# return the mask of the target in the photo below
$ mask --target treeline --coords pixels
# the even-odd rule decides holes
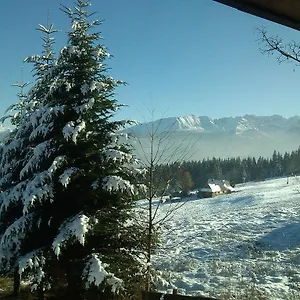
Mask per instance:
[[[167,191],[173,191],[183,186],[188,177],[190,177],[188,187],[197,188],[203,187],[209,178],[220,179],[224,179],[228,180],[234,184],[250,181],[262,180],[273,177],[294,175],[300,173],[300,146],[297,150],[290,153],[286,152],[284,154],[274,151],[271,158],[260,157],[257,159],[253,157],[243,158],[239,157],[235,158],[219,159],[221,158],[204,159],[200,161],[187,161],[180,163],[174,163],[169,165],[161,166],[156,169],[157,174],[166,174],[166,178],[172,178],[168,182],[169,186]]]

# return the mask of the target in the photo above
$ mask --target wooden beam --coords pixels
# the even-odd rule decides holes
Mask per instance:
[[[296,30],[300,30],[300,0],[271,0],[273,1],[265,0],[212,0],[214,1],[234,8],[239,10],[280,24],[294,29]]]

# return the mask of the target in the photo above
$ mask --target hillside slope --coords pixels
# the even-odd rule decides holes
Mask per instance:
[[[286,299],[292,288],[300,284],[300,181],[297,177],[289,178],[289,185],[286,178],[270,180],[263,182],[254,182],[236,186],[238,192],[225,196],[220,196],[210,199],[189,200],[181,209],[176,211],[172,218],[166,225],[163,232],[163,243],[155,258],[155,265],[167,274],[171,283],[167,288],[177,287],[181,293],[192,294],[208,294],[216,296],[227,290],[236,288],[242,290],[248,288],[251,282],[268,294],[269,299]],[[159,211],[163,215],[174,204],[163,204]]]

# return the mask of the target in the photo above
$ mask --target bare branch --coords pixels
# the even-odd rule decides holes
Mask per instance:
[[[258,43],[263,45],[260,49],[261,53],[264,54],[271,55],[276,54],[278,62],[280,63],[288,61],[292,61],[296,63],[297,65],[300,64],[300,43],[293,41],[287,44],[283,44],[283,40],[278,36],[273,37],[267,35],[267,32],[265,28],[259,28],[261,29],[257,29],[259,36]]]

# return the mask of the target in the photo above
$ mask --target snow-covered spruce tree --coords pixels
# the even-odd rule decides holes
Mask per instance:
[[[0,199],[1,244],[1,259],[2,257],[1,272],[10,273],[14,270],[14,292],[18,293],[20,282],[18,259],[19,244],[16,240],[12,240],[15,229],[15,221],[23,216],[22,194],[21,192],[26,186],[26,179],[20,178],[20,173],[24,167],[34,145],[30,139],[30,135],[33,129],[31,119],[31,115],[43,105],[42,98],[42,90],[45,95],[48,88],[46,84],[46,86],[33,89],[27,94],[24,89],[29,83],[23,81],[23,77],[21,83],[12,84],[21,90],[18,94],[19,102],[12,105],[7,109],[6,114],[2,119],[2,121],[9,119],[14,128],[8,136],[1,147],[1,151],[0,172],[1,176],[0,185],[2,191]],[[52,48],[54,41],[52,34],[57,31],[53,29],[53,25],[48,21],[48,26],[39,25],[39,29],[43,34],[43,50],[42,55],[35,55],[28,57],[25,61],[29,61],[34,63],[34,74],[38,83],[48,71],[54,59],[54,54]],[[39,95],[33,95],[35,91],[39,91]],[[3,243],[6,240],[8,244]]]
[[[129,299],[135,285],[140,287],[143,279],[143,267],[138,257],[145,247],[140,229],[131,222],[134,188],[132,181],[137,171],[133,166],[136,162],[126,146],[116,142],[118,129],[123,126],[124,122],[113,121],[112,116],[119,106],[114,98],[114,88],[123,83],[106,75],[107,68],[104,61],[109,55],[103,45],[96,43],[100,41],[100,33],[91,30],[99,24],[98,20],[89,22],[88,1],[77,0],[74,10],[63,8],[71,20],[71,28],[68,34],[68,45],[62,49],[57,60],[46,68],[44,73],[37,72],[37,81],[27,96],[28,109],[24,110],[16,128],[2,149],[1,172],[1,201],[0,216],[2,228],[1,241],[2,266],[11,271],[17,265],[21,273],[32,275],[32,287],[47,288],[56,274],[50,271],[59,267],[66,276],[68,298],[81,299],[85,290],[92,291],[92,295],[104,296],[108,299],[118,294],[120,298]],[[37,64],[34,69],[40,71],[44,64]]]

